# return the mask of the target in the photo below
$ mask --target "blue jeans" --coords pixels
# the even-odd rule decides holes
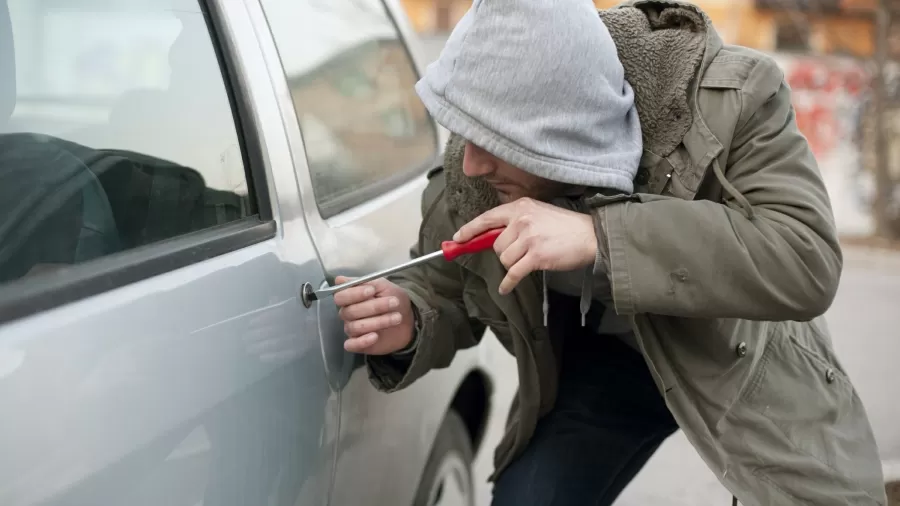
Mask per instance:
[[[562,365],[558,399],[554,409],[539,421],[533,438],[526,449],[498,478],[495,484],[492,506],[609,506],[645,464],[665,439],[678,429],[653,381],[647,365],[639,353],[613,336],[598,335],[583,329],[567,326],[562,353]]]

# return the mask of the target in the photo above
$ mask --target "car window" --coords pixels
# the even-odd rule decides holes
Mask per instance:
[[[102,257],[241,219],[255,213],[248,189],[244,160],[229,97],[207,25],[197,0],[0,0],[0,87],[0,283]]]
[[[316,201],[324,217],[332,216],[389,189],[433,163],[437,150],[437,138],[433,123],[414,90],[417,73],[393,22],[380,0],[261,0],[283,64],[303,138]]]

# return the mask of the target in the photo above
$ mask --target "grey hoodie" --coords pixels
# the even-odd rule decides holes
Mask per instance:
[[[632,88],[627,82],[612,39],[591,0],[476,0],[455,28],[438,60],[429,66],[424,76],[416,85],[416,91],[436,121],[448,129],[511,164],[538,176],[559,182],[631,192],[642,151],[641,133]]]

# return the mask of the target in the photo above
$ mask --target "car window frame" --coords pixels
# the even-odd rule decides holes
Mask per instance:
[[[313,170],[308,158],[304,158],[302,165],[295,165],[299,171],[301,167],[307,171],[311,186],[313,201],[321,219],[327,221],[364,205],[388,193],[393,189],[411,182],[434,168],[442,164],[442,152],[440,127],[435,121],[430,112],[425,110],[432,132],[433,156],[427,158],[419,165],[395,173],[363,187],[349,192],[334,200],[339,203],[323,206],[317,194]],[[422,77],[418,62],[412,52],[405,33],[396,18],[394,10],[383,0],[378,0],[393,29],[394,34],[401,45],[407,61],[417,82]],[[282,49],[278,46],[276,37],[267,21],[267,26],[270,31],[270,35],[277,52],[281,76],[290,92],[290,79],[286,72],[281,54]],[[294,112],[295,124],[288,127],[297,129],[304,157],[306,157],[306,142],[303,130],[300,124],[299,116]],[[259,1],[264,16],[268,15],[262,1]],[[295,108],[291,94],[291,105]]]
[[[68,267],[61,273],[50,273],[0,284],[0,324],[17,320],[73,302],[109,291],[275,238],[277,229],[265,174],[264,156],[257,121],[253,114],[246,83],[241,77],[233,40],[228,37],[221,7],[213,0],[196,0],[203,15],[216,56],[230,105],[241,152],[248,192],[257,213],[240,219],[98,258]]]

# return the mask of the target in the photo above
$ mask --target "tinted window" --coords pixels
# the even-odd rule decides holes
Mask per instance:
[[[434,160],[437,144],[433,123],[414,90],[417,74],[393,23],[379,0],[262,0],[283,63],[303,137],[317,202],[323,215],[327,217],[360,203],[423,169]]]
[[[13,48],[0,59],[0,283],[49,269],[56,269],[240,219],[255,212],[250,202],[243,158],[230,102],[204,16],[196,0],[0,0],[0,48]]]

